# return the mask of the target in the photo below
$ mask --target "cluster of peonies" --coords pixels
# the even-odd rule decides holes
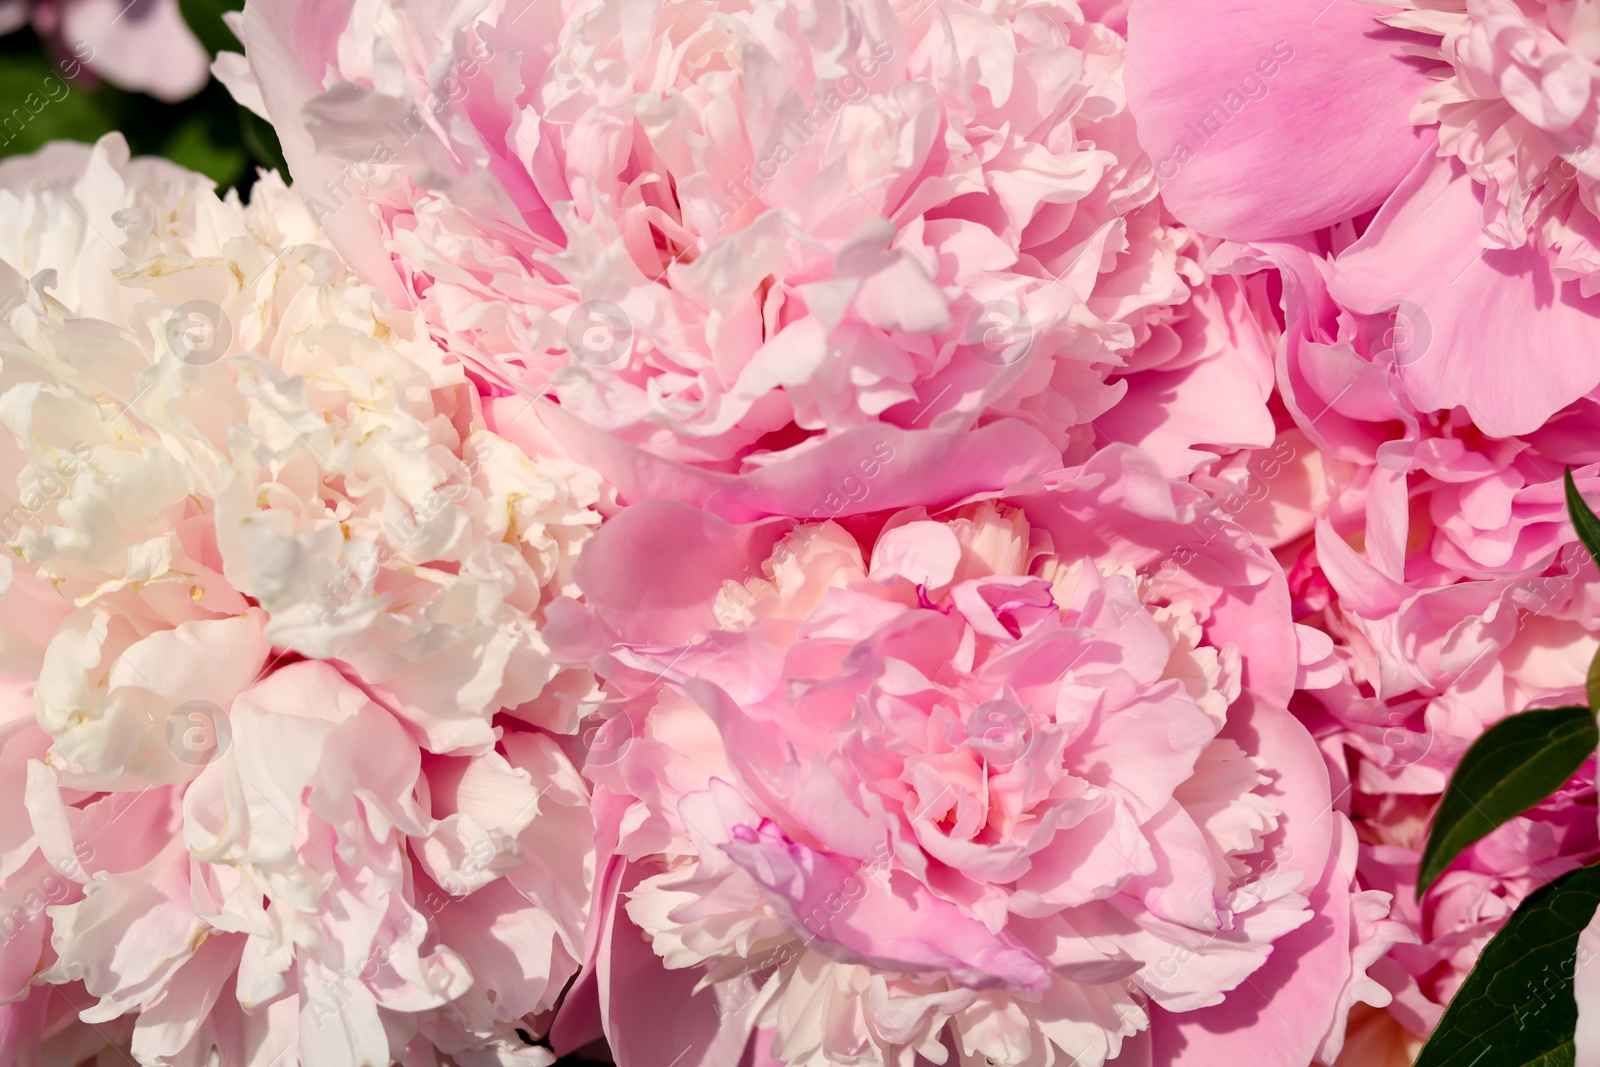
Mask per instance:
[[[215,73],[279,131],[295,184],[264,174],[245,203],[112,137],[0,165],[0,480],[13,487],[0,572],[0,1063],[173,1067],[534,1067],[602,1049],[622,1067],[1102,1067],[1407,1063],[1497,927],[1533,888],[1600,855],[1595,769],[1467,851],[1418,902],[1416,859],[1452,766],[1485,727],[1525,707],[1578,703],[1600,632],[1600,578],[1565,520],[1561,473],[1600,496],[1600,213],[1594,194],[1600,20],[1584,1],[1158,0],[971,4],[968,0],[248,0]]]

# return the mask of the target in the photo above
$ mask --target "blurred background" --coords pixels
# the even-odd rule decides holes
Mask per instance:
[[[224,14],[243,7],[243,0],[0,0],[0,159],[30,152],[57,138],[92,142],[111,130],[123,131],[135,155],[160,155],[215,179],[220,193],[234,187],[246,196],[260,168],[276,169],[287,176],[276,137],[268,124],[237,104],[210,72],[210,61],[219,50],[239,51],[239,44],[223,22]]]

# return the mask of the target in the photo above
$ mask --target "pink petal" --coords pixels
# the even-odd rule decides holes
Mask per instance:
[[[1582,298],[1577,282],[1556,282],[1546,256],[1531,244],[1515,250],[1485,250],[1478,244],[1481,193],[1456,162],[1431,158],[1419,163],[1360,240],[1339,257],[1329,291],[1340,304],[1358,313],[1375,314],[1404,300],[1415,347],[1396,363],[1398,373],[1414,406],[1425,411],[1464,406],[1480,429],[1502,438],[1536,431],[1556,412],[1600,385],[1600,350],[1593,341],[1600,331],[1600,298]]]
[[[62,36],[74,46],[88,45],[91,49],[93,71],[121,88],[144,92],[168,102],[183,100],[201,90],[210,78],[208,54],[186,25],[176,0],[70,0],[62,6]]]
[[[1397,34],[1375,21],[1385,9],[1344,0],[1134,0],[1129,16],[1128,91],[1142,146],[1149,153],[1169,206],[1180,219],[1207,234],[1238,239],[1261,239],[1315,230],[1377,206],[1399,183],[1426,147],[1407,115],[1428,81],[1413,62],[1401,59]]]
[[[724,581],[756,573],[759,558],[750,553],[753,531],[748,527],[735,527],[709,513],[668,500],[650,500],[619,512],[592,537],[574,568],[574,577],[593,613],[616,630],[624,643],[684,643],[718,627],[711,608]]]
[[[760,827],[736,827],[736,838],[722,849],[766,891],[770,904],[795,931],[807,931],[809,945],[836,959],[902,972],[945,970],[954,981],[973,989],[1001,985],[1039,991],[1049,984],[1048,967],[1028,950],[990,933],[984,926],[900,871],[891,875],[891,892],[864,881],[872,875],[859,862],[812,849],[792,840],[768,820]]]
[[[315,200],[327,188],[351,187],[354,170],[349,163],[317,153],[303,115],[304,106],[324,90],[305,73],[327,68],[327,55],[337,54],[340,31],[348,21],[352,0],[272,0],[268,3],[248,2],[241,16],[244,38],[250,41],[248,64],[255,76],[265,108],[272,120],[297,189],[306,189],[314,212],[327,235],[351,266],[399,307],[412,304],[381,241],[377,220],[369,211],[367,200],[358,193],[339,209]]]
[[[1336,821],[1326,767],[1314,741],[1304,727],[1282,708],[1263,705],[1246,693],[1245,733],[1254,734],[1258,757],[1277,781],[1272,798],[1283,809],[1283,840],[1272,853],[1280,868],[1304,871],[1300,892],[1307,894],[1313,919],[1276,941],[1267,962],[1216,1006],[1182,1014],[1156,1012],[1152,1024],[1156,1064],[1183,1067],[1232,1067],[1248,1048],[1252,1067],[1302,1067],[1312,1061],[1333,1020],[1350,971],[1349,936],[1349,873],[1340,871],[1334,833]]]
[[[618,1067],[736,1067],[747,1043],[750,1018],[725,1017],[715,987],[695,992],[702,973],[696,968],[670,971],[656,955],[647,936],[630,919],[625,908],[619,906],[620,893],[609,902],[609,922],[601,936],[597,971],[601,1011],[611,1052]],[[618,885],[626,893],[648,870],[632,864]]]
[[[1007,419],[969,431],[908,430],[889,425],[867,426],[841,433],[739,474],[713,472],[662,459],[587,424],[558,407],[541,401],[536,407],[552,433],[580,462],[601,472],[628,504],[663,497],[696,504],[738,523],[778,515],[812,518],[833,518],[919,505],[933,507],[952,504],[974,494],[1005,489],[1061,467],[1061,455],[1039,432],[1018,421]],[[488,403],[490,429],[519,444],[539,432],[516,418],[527,406],[527,400],[511,397]]]

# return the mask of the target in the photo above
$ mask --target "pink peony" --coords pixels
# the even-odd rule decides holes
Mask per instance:
[[[1041,456],[1035,474],[1090,455],[1109,439],[1147,445],[1180,475],[1221,450],[1267,443],[1269,365],[1226,334],[1231,280],[1215,293],[1195,265],[1205,249],[1163,212],[1126,108],[1121,37],[1068,4],[988,7],[861,0],[733,6],[596,2],[397,5],[384,0],[311,5],[253,0],[234,24],[247,47],[216,68],[238,97],[277,123],[298,188],[351,262],[396,301],[415,301],[435,335],[472,362],[508,417],[526,410],[525,396],[551,395],[572,418],[555,423],[562,440],[634,501],[651,493],[637,482],[641,464],[686,465],[700,472],[805,480],[819,447],[861,428],[895,427],[951,442],[954,469],[976,492],[1010,484],[962,434],[1011,421],[1012,451]],[[809,514],[818,501],[752,503],[755,512]]]
[[[0,0],[0,33],[8,33],[30,22],[37,33],[76,59],[65,60],[62,68],[76,70],[79,59],[96,75],[121,88],[145,93],[168,102],[183,100],[200,91],[210,79],[208,53],[187,26],[177,0]]]
[[[0,1047],[9,1063],[76,1064],[107,1044],[143,1064],[347,1067],[377,1063],[548,1064],[549,1050],[532,1046],[579,961],[594,865],[589,790],[567,755],[592,678],[556,667],[540,633],[546,606],[571,586],[578,549],[599,521],[597,478],[555,451],[523,452],[485,429],[476,390],[418,322],[353,277],[282,182],[264,176],[249,206],[215,197],[205,179],[160,160],[131,160],[115,135],[95,146],[61,145],[0,167],[0,420],[8,430],[0,461],[18,502],[0,517],[8,547],[0,614],[0,978]]]
[[[1110,449],[1038,489],[935,513],[916,508],[834,523],[735,526],[677,502],[655,501],[625,510],[604,526],[578,564],[586,604],[552,611],[551,641],[604,673],[612,712],[587,754],[602,842],[615,851],[590,939],[598,1012],[619,1062],[732,1063],[748,1041],[777,1063],[1049,1063],[1220,1062],[1247,1040],[1264,1063],[1298,1065],[1337,1051],[1352,1001],[1387,1002],[1387,993],[1359,972],[1399,936],[1383,893],[1351,893],[1355,840],[1344,817],[1331,811],[1326,772],[1309,736],[1285,711],[1300,654],[1282,577],[1267,555],[1194,489],[1162,480],[1149,456]],[[638,1001],[641,935],[662,961],[653,999]],[[592,1012],[576,991],[563,1013]]]
[[[1527,707],[1583,703],[1585,671],[1600,642],[1600,579],[1568,522],[1560,473],[1570,465],[1587,497],[1600,497],[1600,452],[1592,446],[1593,399],[1579,399],[1534,433],[1494,436],[1462,411],[1430,412],[1413,403],[1400,370],[1431,351],[1427,321],[1407,313],[1370,315],[1346,302],[1344,280],[1370,259],[1382,211],[1366,231],[1351,223],[1320,231],[1313,240],[1257,241],[1221,248],[1212,264],[1242,274],[1265,333],[1275,334],[1285,426],[1275,449],[1258,455],[1241,454],[1222,465],[1249,472],[1256,502],[1239,512],[1240,521],[1277,552],[1287,571],[1295,618],[1313,641],[1292,707],[1320,741],[1335,777],[1338,808],[1351,814],[1361,840],[1357,885],[1394,894],[1391,920],[1403,923],[1419,941],[1400,945],[1367,972],[1395,995],[1391,1007],[1355,1015],[1345,1063],[1409,1062],[1493,933],[1527,893],[1577,865],[1600,858],[1591,767],[1547,803],[1473,847],[1415,904],[1416,868],[1431,814],[1456,762],[1487,726]]]

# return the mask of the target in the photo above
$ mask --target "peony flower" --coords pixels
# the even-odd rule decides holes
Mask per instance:
[[[552,641],[571,656],[590,657],[605,677],[611,718],[591,742],[584,773],[595,781],[601,840],[615,843],[596,945],[599,1011],[620,1063],[635,1049],[736,1056],[747,1040],[777,1063],[1103,1064],[1120,1056],[1203,1063],[1246,1040],[1270,1063],[1301,1064],[1339,1044],[1352,1001],[1388,1001],[1359,971],[1405,931],[1365,918],[1388,911],[1385,893],[1351,893],[1355,840],[1344,817],[1331,812],[1326,772],[1306,732],[1285,711],[1299,654],[1281,571],[1197,489],[1164,481],[1149,456],[1109,450],[1038,489],[934,513],[919,507],[840,522],[735,526],[677,502],[653,501],[625,509],[603,527],[578,563],[585,604],[552,609]],[[641,935],[666,969],[651,988],[678,991],[675,1001],[635,1002]]]
[[[438,752],[492,742],[491,717],[502,707],[562,731],[574,727],[574,707],[556,694],[587,683],[557,680],[536,626],[544,602],[568,590],[576,548],[598,522],[599,480],[553,450],[529,455],[487,431],[461,367],[430,342],[412,314],[390,312],[371,289],[349,279],[295,198],[269,176],[249,211],[212,197],[203,178],[151,161],[128,162],[115,139],[97,153],[76,153],[78,176],[39,179],[10,203],[0,246],[15,292],[8,321],[24,349],[8,360],[0,383],[9,398],[0,415],[27,449],[20,505],[9,517],[23,557],[86,610],[77,624],[91,630],[95,594],[158,590],[169,620],[261,607],[264,639],[289,654],[348,662]],[[99,748],[121,730],[115,709],[83,720],[73,715],[69,759],[115,775],[121,755]],[[104,236],[121,226],[130,234],[120,249]]]
[[[569,418],[552,423],[563,441],[634,501],[652,493],[639,468],[669,466],[680,483],[708,473],[802,481],[814,474],[818,449],[855,431],[909,430],[949,442],[975,491],[1006,487],[965,433],[1002,424],[1040,474],[1118,440],[1150,446],[1179,474],[1227,449],[1267,444],[1269,371],[1227,338],[1229,291],[1213,294],[1195,263],[1204,249],[1160,207],[1126,107],[1121,37],[1070,5],[891,4],[882,0],[691,6],[605,2],[400,5],[367,0],[332,7],[252,2],[234,23],[246,53],[222,57],[216,71],[241,100],[278,124],[298,189],[351,263],[397,302],[415,302],[433,333],[472,364],[490,395],[554,397]],[[753,512],[809,514],[819,501],[752,500]]]
[[[591,678],[553,664],[540,632],[546,605],[572,586],[577,551],[598,523],[599,480],[554,450],[526,453],[485,429],[477,392],[417,321],[351,276],[300,202],[272,175],[262,177],[249,206],[215,197],[205,179],[158,160],[133,160],[117,135],[93,147],[61,145],[0,167],[0,420],[11,433],[0,454],[19,495],[1,519],[13,554],[0,610],[1,752],[10,803],[0,877],[10,935],[0,945],[0,999],[12,1004],[17,1061],[78,1062],[88,1029],[143,1064],[207,1063],[264,1067],[295,1050],[303,1063],[335,1067],[446,1055],[465,1065],[549,1062],[534,1040],[580,958],[594,842],[588,792],[556,735],[575,731]]]
[[[1278,296],[1250,304],[1276,345],[1285,425],[1272,451],[1238,455],[1195,477],[1207,489],[1245,476],[1250,502],[1236,512],[1241,523],[1275,551],[1287,572],[1295,619],[1310,642],[1292,708],[1319,739],[1334,777],[1338,808],[1351,814],[1361,840],[1356,885],[1394,894],[1388,921],[1404,924],[1417,943],[1399,945],[1367,970],[1395,998],[1387,1008],[1354,1015],[1344,1063],[1409,1062],[1493,933],[1529,891],[1599,856],[1592,768],[1582,771],[1565,790],[1465,852],[1417,904],[1414,880],[1429,821],[1456,763],[1487,726],[1525,708],[1585,703],[1585,673],[1599,643],[1600,608],[1595,571],[1568,521],[1561,475],[1570,466],[1586,496],[1600,495],[1595,453],[1584,430],[1595,401],[1581,398],[1533,433],[1495,437],[1458,409],[1443,413],[1421,410],[1408,392],[1399,367],[1429,351],[1426,319],[1367,315],[1346,303],[1340,282],[1368,251],[1372,231],[1344,224],[1321,232],[1311,241],[1255,241],[1220,248],[1212,265],[1244,275],[1247,291]]]
[[[1356,315],[1425,323],[1431,342],[1393,365],[1408,405],[1426,414],[1463,408],[1476,426],[1495,438],[1530,434],[1600,385],[1600,359],[1592,342],[1600,327],[1590,243],[1598,225],[1591,189],[1595,122],[1586,117],[1593,66],[1587,3],[1439,2],[1374,6],[1353,0],[1305,0],[1258,4],[1135,0],[1130,15],[1128,63],[1149,76],[1129,82],[1131,107],[1166,201],[1180,220],[1215,238],[1312,242],[1317,231],[1377,211],[1327,282],[1338,303]]]
[[[0,34],[10,33],[28,24],[43,38],[82,61],[96,75],[121,88],[145,93],[167,102],[181,101],[200,91],[210,79],[208,54],[188,27],[177,0],[0,0]],[[76,70],[75,60],[65,61]]]

